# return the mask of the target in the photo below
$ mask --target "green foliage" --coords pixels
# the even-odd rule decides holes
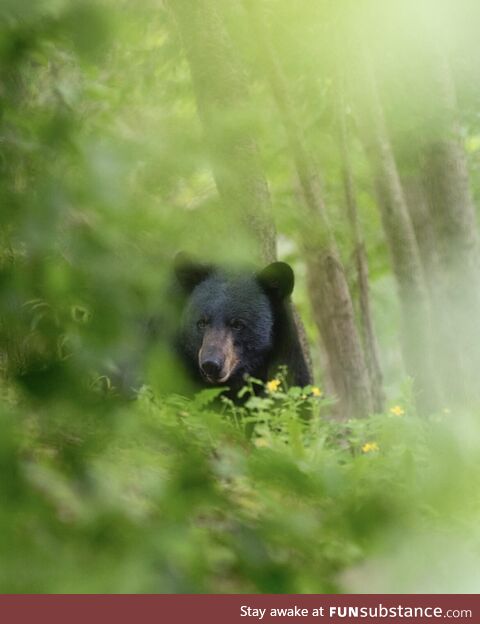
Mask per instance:
[[[409,413],[380,415],[364,421],[336,423],[321,416],[326,398],[300,398],[308,394],[298,389],[272,391],[263,398],[251,398],[242,409],[224,405],[221,413],[210,406],[217,392],[204,392],[189,400],[179,396],[159,397],[144,387],[136,402],[102,415],[75,414],[59,405],[54,409],[34,408],[11,396],[2,401],[0,454],[2,481],[0,590],[4,592],[241,592],[438,591],[473,590],[478,578],[469,566],[478,547],[479,428],[455,435],[445,416],[423,422]],[[299,401],[315,402],[316,414],[306,421],[298,417]],[[247,441],[244,429],[251,427],[251,437]],[[455,567],[445,572],[445,560]],[[421,562],[429,556],[428,570]]]

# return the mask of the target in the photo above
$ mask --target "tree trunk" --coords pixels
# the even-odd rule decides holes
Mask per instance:
[[[369,375],[374,410],[379,413],[383,411],[385,400],[383,388],[383,377],[380,364],[378,345],[373,325],[370,301],[367,256],[358,215],[358,210],[355,185],[348,145],[348,133],[345,115],[345,108],[343,76],[339,70],[335,87],[336,103],[336,112],[344,189],[350,232],[357,275],[357,282],[359,297],[359,303],[360,321],[366,362]]]
[[[253,34],[259,46],[260,54],[288,139],[306,206],[305,227],[302,235],[307,265],[309,290],[315,320],[323,340],[328,356],[331,375],[340,402],[342,414],[346,417],[364,416],[372,412],[372,402],[366,365],[361,343],[356,327],[352,302],[344,271],[327,218],[320,186],[318,172],[311,156],[307,151],[294,106],[290,100],[286,82],[271,45],[261,12],[255,0],[243,0],[252,26]]]
[[[276,234],[273,220],[270,194],[261,163],[255,139],[246,121],[249,101],[246,79],[226,30],[215,0],[171,0],[168,5],[176,20],[190,67],[198,110],[209,146],[216,186],[225,206],[236,211],[258,243],[260,258],[265,264],[276,260]],[[291,310],[296,332],[295,345],[300,349],[308,376],[312,380],[311,357],[304,326],[295,308],[291,303]]]
[[[440,264],[436,234],[424,187],[420,177],[417,174],[402,176],[402,184],[414,228],[432,308],[432,320],[434,331],[433,341],[438,371],[449,401],[464,403],[467,396],[467,388],[466,381],[468,376],[457,339],[457,334],[445,295],[445,286]]]
[[[382,221],[389,248],[394,273],[397,281],[402,315],[402,342],[404,359],[407,371],[413,378],[417,403],[422,411],[429,411],[438,407],[438,390],[433,368],[429,302],[418,247],[389,138],[375,78],[368,54],[364,56],[365,97],[361,122],[363,138],[368,156],[372,164]]]
[[[176,20],[191,71],[198,111],[209,147],[216,185],[225,207],[234,210],[257,241],[262,261],[268,263],[276,258],[276,236],[272,217],[270,196],[267,182],[264,175],[256,142],[248,122],[248,91],[245,77],[216,6],[216,0],[171,0],[168,4]]]
[[[460,369],[452,370],[452,375],[461,377],[466,382],[471,394],[478,396],[477,372],[480,365],[480,260],[478,228],[474,204],[471,195],[466,157],[461,141],[461,134],[458,120],[455,89],[447,61],[443,53],[439,52],[432,69],[432,106],[423,153],[424,159],[423,174],[430,212],[432,216],[437,242],[444,298],[443,305],[451,320],[450,324],[453,328],[455,341],[462,363]]]
[[[401,175],[401,182],[408,209],[414,230],[425,277],[426,286],[430,290],[438,280],[439,268],[439,258],[436,235],[424,187],[421,179],[418,174]],[[420,163],[415,169],[420,170]],[[411,155],[412,160],[416,155]]]

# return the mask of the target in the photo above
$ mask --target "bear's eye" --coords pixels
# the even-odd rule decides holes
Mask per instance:
[[[245,327],[245,323],[242,320],[238,319],[234,319],[230,321],[230,325],[232,329],[238,331],[244,328]]]
[[[208,321],[205,319],[200,319],[197,323],[197,327],[200,331],[201,330],[205,329],[208,324]]]

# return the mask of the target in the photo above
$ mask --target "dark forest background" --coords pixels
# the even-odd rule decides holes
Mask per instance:
[[[18,1],[0,0],[0,592],[321,592],[477,592],[479,587],[479,480],[480,248],[478,218],[480,191],[480,8],[474,0],[449,1],[175,0]],[[181,374],[169,357],[162,331],[174,321],[169,305],[173,258],[180,249],[216,263],[265,265],[277,258],[291,263],[297,276],[294,300],[300,336],[312,362],[316,385],[307,389],[287,388],[281,372],[259,397],[248,384],[243,407],[219,400],[215,388],[188,397],[175,390]],[[160,318],[160,338],[154,342],[141,328],[147,318]],[[302,419],[307,401],[312,417]]]

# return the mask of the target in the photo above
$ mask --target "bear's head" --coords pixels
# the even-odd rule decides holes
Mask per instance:
[[[242,382],[245,374],[262,378],[266,373],[269,357],[274,348],[276,311],[291,294],[294,286],[294,274],[290,266],[282,262],[274,262],[259,272],[229,271],[214,266],[201,264],[182,253],[177,255],[175,263],[175,274],[186,296],[186,301],[181,321],[180,340],[182,350],[190,365],[206,383],[218,385],[225,384],[233,387]]]

